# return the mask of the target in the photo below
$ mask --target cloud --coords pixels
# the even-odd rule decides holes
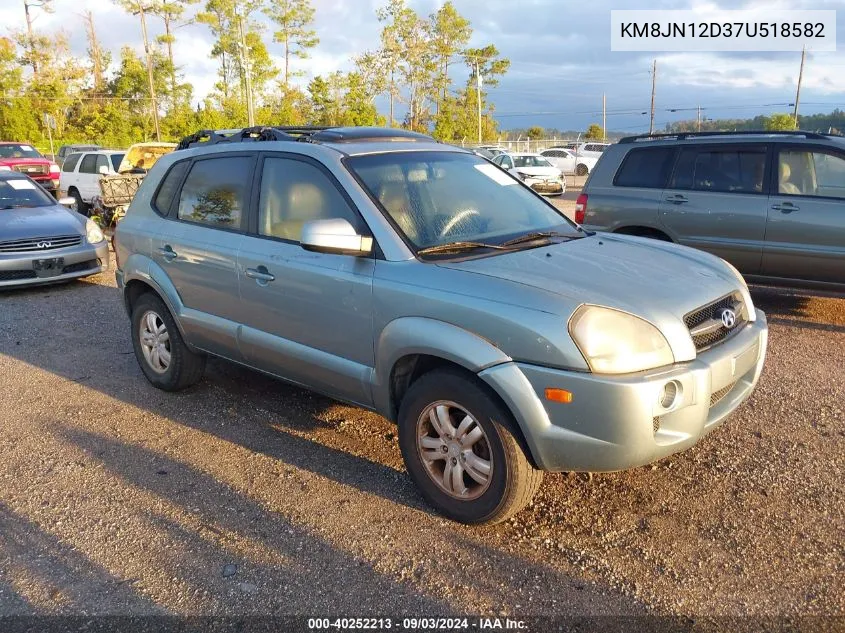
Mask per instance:
[[[658,59],[657,90],[657,124],[691,116],[687,108],[706,107],[708,117],[745,116],[787,109],[782,105],[794,99],[800,53],[623,53],[610,51],[609,11],[620,4],[605,0],[563,3],[558,0],[458,0],[456,6],[474,25],[473,47],[492,43],[513,63],[509,72],[490,93],[503,128],[537,125],[583,130],[589,123],[600,121],[602,93],[607,96],[608,128],[638,130],[647,129],[650,100],[652,59]],[[313,0],[320,43],[307,60],[293,60],[293,67],[307,74],[296,82],[304,85],[313,75],[351,69],[355,55],[378,46],[381,27],[374,13],[387,0]],[[73,53],[84,57],[87,47],[81,12],[92,9],[101,43],[117,61],[120,47],[126,45],[142,53],[139,20],[106,0],[57,0],[55,14],[39,14],[35,26],[42,31],[62,29],[69,34]],[[845,66],[845,53],[808,53],[802,89],[802,112],[829,111],[845,98],[845,88],[840,79]],[[209,57],[213,39],[205,25],[193,24],[176,31],[175,58],[187,80],[194,85],[196,99],[211,91],[216,80],[217,62]],[[651,9],[748,9],[764,15],[774,9],[841,9],[842,0],[646,0],[638,4]],[[11,29],[25,28],[23,6],[6,1],[0,9],[0,23]],[[275,62],[281,69],[281,46],[272,42],[272,25],[260,14],[253,16],[264,24],[264,39]],[[409,4],[424,16],[436,10],[443,0],[409,0]],[[468,70],[458,63],[453,66],[453,79],[460,85],[466,80]],[[839,10],[837,29],[840,48],[845,34],[845,11]],[[152,16],[149,22],[151,37],[161,33],[161,22]]]

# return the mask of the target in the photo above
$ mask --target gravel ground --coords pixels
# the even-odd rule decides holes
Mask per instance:
[[[427,508],[404,473],[394,427],[379,416],[302,391],[233,365],[211,361],[203,382],[180,395],[158,392],[145,381],[135,361],[119,295],[109,274],[65,285],[4,293],[0,298],[0,548],[0,614],[183,614],[432,615],[493,613],[514,615],[677,614],[688,616],[766,616],[845,615],[845,500],[842,457],[845,446],[845,298],[755,288],[755,300],[770,314],[770,357],[756,393],[724,426],[693,449],[650,466],[615,474],[550,474],[533,506],[502,526],[467,528],[441,519]]]

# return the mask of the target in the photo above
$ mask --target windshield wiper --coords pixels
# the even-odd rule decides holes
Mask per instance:
[[[507,247],[538,240],[556,237],[571,239],[575,239],[578,237],[571,234],[563,233],[555,231],[546,231],[542,232],[535,232],[526,234],[502,243],[502,247]]]
[[[454,242],[446,243],[428,247],[418,250],[416,254],[422,255],[452,252],[458,252],[486,248],[496,250],[508,250],[507,246],[470,241],[456,241]]]
[[[31,205],[5,205],[1,207],[0,208],[0,209],[4,210],[20,208],[32,208]]]

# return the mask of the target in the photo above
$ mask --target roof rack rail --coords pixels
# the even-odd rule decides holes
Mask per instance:
[[[790,131],[746,130],[739,131],[718,131],[688,132],[649,134],[631,136],[620,139],[619,143],[625,144],[651,140],[675,139],[680,140],[691,138],[718,136],[743,136],[747,135],[768,136],[798,136],[810,139],[827,139],[828,135],[815,132],[801,131],[800,130]]]
[[[264,141],[304,141],[316,143],[336,143],[376,141],[384,142],[397,141],[411,141],[436,142],[431,136],[403,129],[372,127],[290,126],[256,126],[241,129],[223,130],[202,130],[183,138],[177,146],[177,150],[228,143]]]
[[[220,130],[201,130],[182,139],[177,146],[176,150],[227,143],[263,141],[291,141],[304,140],[309,136],[317,132],[323,131],[330,128],[323,126],[254,126],[240,129]]]

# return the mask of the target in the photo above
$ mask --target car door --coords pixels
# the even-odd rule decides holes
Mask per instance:
[[[244,234],[256,156],[253,152],[204,156],[174,164],[163,180],[154,198],[154,207],[163,188],[175,186],[172,176],[178,180],[186,171],[178,196],[174,196],[169,209],[155,208],[168,218],[161,230],[153,239],[152,258],[174,286],[184,306],[180,320],[191,342],[200,348],[218,355],[238,360],[242,359],[237,346],[238,290],[237,254]]]
[[[98,175],[96,170],[97,168],[97,154],[93,153],[85,153],[82,157],[76,175],[75,184],[84,202],[90,203],[93,196],[99,193],[97,186]]]
[[[239,342],[248,363],[263,370],[339,398],[364,405],[371,405],[370,381],[374,364],[372,298],[373,258],[309,252],[300,246],[299,240],[303,224],[311,220],[346,218],[360,232],[368,233],[368,229],[340,185],[320,163],[298,155],[267,153],[261,160],[254,189],[258,194],[254,208],[250,235],[243,239],[238,256],[240,299],[237,303],[238,320],[242,325]]]
[[[727,260],[745,274],[758,274],[760,270],[766,226],[768,199],[766,174],[769,148],[766,144],[732,144],[719,145],[690,145],[682,148],[660,206],[660,221],[681,244],[707,251]]]
[[[762,274],[768,276],[845,284],[845,151],[816,145],[784,145],[777,146],[772,179],[773,185],[769,199],[768,216],[763,257]]]

